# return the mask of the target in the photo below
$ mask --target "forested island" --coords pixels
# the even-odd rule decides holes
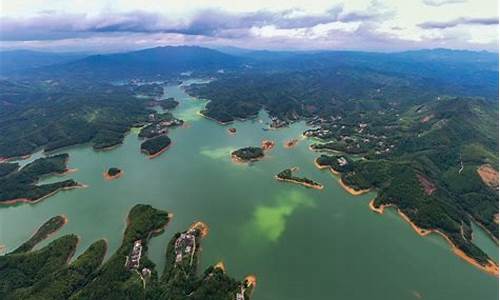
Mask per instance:
[[[175,108],[179,105],[179,104],[180,103],[173,98],[172,97],[159,101],[159,105],[164,109],[167,110],[171,110]]]
[[[118,178],[122,176],[124,172],[120,169],[115,167],[111,167],[105,171],[103,175],[105,179],[109,180],[113,180]]]
[[[253,147],[249,146],[251,147],[246,147],[236,150],[231,153],[231,156],[234,160],[242,162],[250,162],[259,160],[263,158],[264,156],[264,150],[260,147]]]
[[[53,175],[61,175],[71,171],[66,165],[68,158],[68,154],[60,154],[37,159],[21,168],[19,168],[19,164],[15,163],[0,163],[0,170],[2,170],[0,177],[0,204],[13,204],[19,202],[35,202],[40,200],[61,190],[82,187],[84,186],[71,179],[60,181],[54,183],[38,185],[38,181],[43,177]]]
[[[201,239],[204,233],[197,222],[185,232],[175,234],[167,246],[165,268],[160,277],[154,263],[147,257],[147,250],[150,239],[162,231],[171,219],[171,215],[164,211],[155,209],[148,205],[137,204],[133,207],[129,213],[121,246],[103,263],[107,248],[106,240],[96,241],[73,262],[69,263],[76,250],[79,238],[75,235],[71,234],[60,237],[38,250],[30,250],[43,239],[35,240],[29,247],[20,247],[12,252],[0,257],[0,299],[170,299],[174,300],[191,299],[236,299],[240,293],[243,298],[237,299],[250,299],[255,283],[252,276],[242,281],[235,280],[226,275],[220,267],[214,266],[205,270],[201,276],[197,276],[197,271]],[[54,218],[45,223],[41,228],[53,227]]]
[[[142,143],[140,147],[142,152],[148,155],[150,159],[158,156],[162,153],[167,150],[171,143],[171,141],[169,137],[165,135],[160,135],[147,140]]]
[[[288,168],[278,173],[275,177],[278,180],[288,182],[296,183],[302,185],[306,187],[321,190],[325,187],[323,185],[305,177],[301,177],[295,176],[292,173],[298,171],[298,168]]]

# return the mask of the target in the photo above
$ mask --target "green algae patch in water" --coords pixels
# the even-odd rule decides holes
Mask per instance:
[[[200,154],[212,159],[216,160],[220,160],[220,159],[224,160],[228,160],[230,158],[231,152],[232,152],[236,149],[232,147],[226,147],[214,148],[204,147],[200,150]]]
[[[253,240],[255,237],[264,238],[275,243],[281,236],[286,228],[287,220],[293,213],[295,211],[301,207],[307,206],[311,207],[314,206],[314,201],[304,194],[298,191],[291,191],[277,195],[274,200],[272,205],[263,205],[257,206],[254,212],[253,217],[247,229],[248,231],[244,234],[251,234]]]

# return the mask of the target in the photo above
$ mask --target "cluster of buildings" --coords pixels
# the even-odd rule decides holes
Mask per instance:
[[[141,240],[134,241],[134,245],[131,251],[131,252],[126,258],[125,266],[129,269],[136,269],[139,267],[140,261],[142,254],[142,247]]]
[[[337,163],[342,167],[347,165],[348,163],[349,162],[345,159],[347,158],[341,157],[337,159]]]
[[[279,128],[288,126],[288,122],[280,119],[276,117],[271,117],[271,122],[269,126],[272,128]]]
[[[245,300],[244,293],[245,293],[245,289],[242,284],[241,286],[240,284],[240,291],[236,293],[236,300]]]
[[[184,233],[183,233],[176,239],[175,244],[175,256],[176,254],[175,262],[177,263],[181,262],[184,256],[191,255],[193,254],[196,248],[196,231],[195,229],[191,229]]]
[[[303,135],[307,137],[313,137],[324,138],[324,139],[328,138],[332,136],[332,131],[328,129],[324,128],[317,128],[313,129],[309,129],[305,131],[304,131]]]

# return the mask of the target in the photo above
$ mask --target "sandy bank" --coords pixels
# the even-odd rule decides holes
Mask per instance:
[[[226,271],[224,263],[221,261],[214,265],[214,268],[218,268],[218,269],[222,270],[223,273],[227,272]]]
[[[154,154],[150,154],[145,150],[141,150],[142,153],[146,154],[149,159],[153,159],[159,156],[164,152],[169,149],[172,144],[172,141],[169,145],[161,149],[161,150]]]
[[[52,192],[41,197],[36,199],[20,198],[3,201],[0,201],[0,205],[10,205],[20,203],[26,203],[35,204],[59,192],[60,191],[64,191],[74,189],[83,188],[87,188],[88,186],[89,185],[82,184],[78,184],[74,186],[60,188]]]
[[[298,144],[299,140],[297,139],[291,139],[286,141],[285,140],[284,147],[286,149],[290,149],[294,147]]]
[[[330,166],[324,165],[320,165],[317,161],[317,159],[315,159],[314,162],[315,166],[319,169],[329,169],[332,174],[339,176],[341,175],[341,173],[337,171],[333,168]]]
[[[261,149],[264,151],[268,151],[274,148],[275,144],[275,142],[271,140],[262,140],[261,143]]]
[[[255,162],[264,159],[265,156],[264,156],[258,158],[254,158],[246,160],[247,159],[242,159],[236,155],[232,154],[231,153],[231,158],[234,163],[241,164],[247,164],[251,162]]]
[[[109,175],[107,171],[104,172],[103,175],[104,178],[109,181],[120,178],[122,175],[123,177],[124,171],[122,170],[120,170],[119,173],[118,173],[114,175]]]
[[[292,179],[285,178],[281,178],[276,175],[275,174],[275,179],[279,181],[295,183],[306,187],[311,188],[318,190],[323,190],[324,188],[325,187],[321,184],[316,185],[304,182],[299,181]]]
[[[380,214],[383,214],[386,207],[390,207],[390,205],[380,205],[377,209],[374,204],[375,199],[372,199],[369,203],[369,208],[373,211]]]
[[[498,265],[490,259],[486,265],[482,265],[475,260],[457,247],[445,234],[438,230],[434,229],[425,229],[421,228],[412,222],[409,217],[404,214],[401,210],[397,209],[398,214],[402,217],[402,219],[408,223],[414,230],[417,234],[423,237],[433,233],[439,234],[441,236],[446,240],[452,249],[453,253],[468,263],[489,274],[498,277],[499,273],[499,269]],[[381,207],[377,208],[373,205],[374,199],[369,204],[370,209],[376,212],[381,214],[384,212],[384,208],[389,206],[385,205],[381,205]]]
[[[220,121],[216,119],[205,115],[200,111],[198,111],[197,114],[198,115],[205,118],[216,122],[221,125],[225,125],[233,123],[233,121],[225,122]]]
[[[343,183],[342,179],[340,177],[338,181],[342,188],[348,192],[352,195],[360,195],[364,194],[371,191],[370,190],[370,189],[361,190],[357,190],[350,187]]]
[[[206,237],[204,236],[208,235],[208,231],[209,229],[207,224],[201,221],[197,221],[191,225],[189,229],[196,229],[200,231],[201,237]]]
[[[249,275],[245,277],[244,280],[246,283],[247,287],[254,287],[255,289],[257,281],[257,280],[255,275]]]

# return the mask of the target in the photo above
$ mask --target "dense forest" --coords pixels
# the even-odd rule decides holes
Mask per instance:
[[[471,222],[476,222],[488,230],[494,239],[498,240],[498,225],[495,221],[495,217],[498,213],[498,189],[481,180],[478,169],[482,166],[490,166],[495,169],[498,164],[498,111],[495,104],[478,99],[444,97],[437,101],[412,106],[401,113],[399,121],[391,126],[380,124],[364,119],[351,125],[352,129],[338,135],[332,125],[321,124],[323,129],[334,133],[324,144],[313,144],[311,148],[317,151],[335,153],[318,157],[316,163],[321,166],[328,166],[340,173],[343,182],[357,190],[376,189],[378,193],[373,205],[378,206],[387,204],[396,206],[418,226],[425,229],[437,229],[446,234],[456,246],[482,264],[487,263],[488,257],[483,251],[473,244]],[[322,132],[313,130],[305,133],[314,136]],[[346,124],[337,119],[337,123]],[[360,128],[359,124],[367,124]],[[381,130],[380,125],[387,130]]]
[[[147,123],[148,114],[154,112],[146,107],[147,99],[138,98],[125,87],[101,83],[86,82],[49,81],[37,82],[15,82],[0,80],[0,158],[7,158],[28,155],[40,149],[49,151],[77,144],[88,143],[96,149],[103,149],[117,145],[121,143],[127,131],[133,126],[138,126]]]
[[[171,141],[169,137],[165,135],[160,135],[147,140],[142,143],[140,147],[142,152],[150,156],[153,156],[158,154],[168,148],[168,147],[171,143]]]
[[[26,155],[41,149],[48,151],[76,144],[88,143],[96,149],[105,149],[120,144],[131,126],[143,126],[139,137],[147,139],[140,148],[149,155],[159,153],[172,142],[166,135],[169,127],[183,124],[169,113],[157,114],[150,107],[161,102],[147,98],[160,95],[160,85],[112,85],[108,81],[141,76],[145,79],[179,80],[179,72],[193,71],[193,75],[213,79],[206,83],[186,87],[188,94],[210,100],[201,114],[221,122],[252,118],[264,108],[279,125],[303,120],[311,127],[302,134],[314,140],[310,148],[323,154],[316,162],[340,172],[343,183],[357,190],[373,189],[378,192],[374,206],[391,205],[397,207],[419,227],[441,231],[459,248],[483,265],[488,261],[487,255],[473,243],[471,223],[475,222],[486,229],[494,239],[498,241],[498,55],[493,53],[449,50],[442,49],[393,53],[336,52],[294,53],[251,52],[238,57],[199,47],[164,47],[119,54],[97,55],[54,66],[45,66],[0,81],[0,159]],[[0,201],[18,198],[37,199],[61,188],[78,185],[72,180],[37,186],[39,176],[58,171],[36,162],[21,169],[14,163],[0,163]],[[233,152],[233,157],[247,161],[264,157],[263,149],[256,147],[246,147]],[[75,238],[70,236],[53,245],[65,244],[59,251],[62,256],[70,250]],[[496,184],[492,184],[485,176],[483,170],[496,174]],[[161,105],[169,110],[178,105],[171,99]],[[207,276],[217,279],[219,270],[211,270]],[[97,244],[95,251],[103,248]]]
[[[243,161],[254,161],[260,159],[264,157],[264,150],[260,147],[246,147],[233,151],[231,154],[232,157],[238,160]]]
[[[313,180],[306,177],[299,177],[294,175],[293,172],[298,170],[296,169],[298,168],[289,168],[281,171],[276,175],[276,179],[286,181],[292,182],[304,185],[304,186],[318,189],[322,189],[323,185]]]
[[[168,299],[176,300],[185,299],[235,299],[237,293],[244,289],[244,299],[249,299],[253,288],[247,281],[237,281],[229,277],[219,267],[209,267],[201,276],[197,276],[197,261],[200,253],[199,238],[196,239],[197,246],[191,261],[188,257],[180,261],[176,259],[175,246],[179,244],[178,240],[182,233],[176,233],[167,246],[165,270],[160,278],[154,264],[147,256],[148,241],[168,224],[170,217],[167,212],[155,209],[150,206],[140,204],[133,207],[129,213],[127,225],[121,246],[103,263],[107,248],[106,241],[100,240],[95,242],[75,260],[69,263],[77,247],[79,237],[71,234],[60,237],[38,250],[30,250],[42,239],[38,239],[28,247],[20,247],[15,251],[0,257],[0,299]],[[138,240],[143,249],[138,264],[131,267],[127,262],[131,257]],[[53,218],[40,228],[53,228]],[[189,232],[200,238],[200,233],[195,230]]]
[[[66,163],[68,159],[68,154],[60,154],[56,155],[37,159],[21,168],[19,168],[19,164],[15,163],[0,163],[0,170],[4,170],[0,176],[0,203],[10,201],[35,201],[62,189],[72,188],[81,186],[76,181],[69,179],[52,183],[38,185],[37,183],[42,177],[57,174],[64,174],[67,170]]]

